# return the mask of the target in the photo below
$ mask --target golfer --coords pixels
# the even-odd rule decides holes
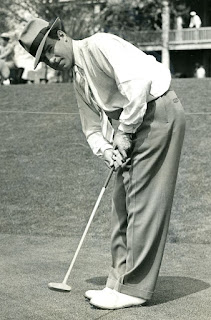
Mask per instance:
[[[117,309],[142,305],[152,297],[158,276],[165,245],[178,169],[185,128],[184,110],[171,85],[171,76],[168,68],[126,41],[112,34],[98,33],[82,40],[75,41],[62,31],[61,21],[58,17],[52,25],[41,19],[35,18],[28,23],[22,33],[19,40],[22,46],[35,57],[35,68],[41,60],[54,69],[59,70],[73,70],[75,91],[79,109],[83,131],[94,154],[104,159],[110,167],[115,167],[115,183],[112,202],[112,229],[111,244],[112,264],[105,288],[101,290],[90,290],[85,293],[91,304],[102,309]],[[111,126],[114,119],[118,121],[116,130]]]

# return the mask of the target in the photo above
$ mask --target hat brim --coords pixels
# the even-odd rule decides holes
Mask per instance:
[[[45,35],[40,43],[38,48],[36,52],[34,65],[34,69],[36,69],[37,65],[39,64],[41,55],[43,51],[44,47],[45,44],[48,36],[52,29],[59,29],[57,30],[61,29],[62,23],[61,25],[61,20],[57,17],[55,21],[53,23],[50,28]]]
[[[0,37],[3,39],[10,39],[11,35],[10,37],[9,33],[5,33],[7,32],[3,33],[0,35]]]

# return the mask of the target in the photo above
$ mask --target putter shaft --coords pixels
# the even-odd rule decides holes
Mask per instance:
[[[54,288],[58,289],[56,290],[64,291],[63,287],[67,286],[67,281],[68,279],[75,262],[82,245],[90,226],[93,219],[97,210],[103,195],[107,187],[112,175],[114,171],[114,167],[113,166],[110,170],[109,174],[102,188],[94,207],[88,222],[80,241],[76,251],[70,265],[68,270],[66,274],[62,283],[58,287],[58,283],[55,287],[51,284],[55,284],[54,283],[50,283],[49,286],[50,289]]]

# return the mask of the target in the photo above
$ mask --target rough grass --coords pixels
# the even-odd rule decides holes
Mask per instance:
[[[2,86],[0,93],[0,178],[0,233],[62,236],[81,235],[85,227],[91,212],[108,172],[103,162],[92,155],[81,131],[80,121],[73,91],[72,84]],[[211,119],[210,109],[211,103],[211,80],[179,79],[173,81],[173,85],[185,108],[187,123],[187,127],[180,167],[171,221],[168,241],[173,242],[211,243],[210,224],[210,213],[211,195],[210,191],[211,135],[210,131]],[[102,238],[110,236],[110,203],[112,188],[112,181],[104,196],[97,214],[89,232],[90,236]]]

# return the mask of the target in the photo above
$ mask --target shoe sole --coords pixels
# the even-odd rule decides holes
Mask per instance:
[[[146,305],[146,302],[145,302],[141,304],[133,305],[135,304],[127,305],[128,306],[115,307],[111,308],[103,307],[99,305],[91,303],[91,302],[90,300],[90,304],[97,309],[110,310],[116,310],[126,308],[137,307],[141,307]]]
[[[94,299],[95,293],[93,296],[90,296],[86,295],[86,294],[85,292],[84,296],[86,299],[91,300],[93,297]],[[100,293],[100,289],[98,293],[95,294],[97,295],[101,294]]]

